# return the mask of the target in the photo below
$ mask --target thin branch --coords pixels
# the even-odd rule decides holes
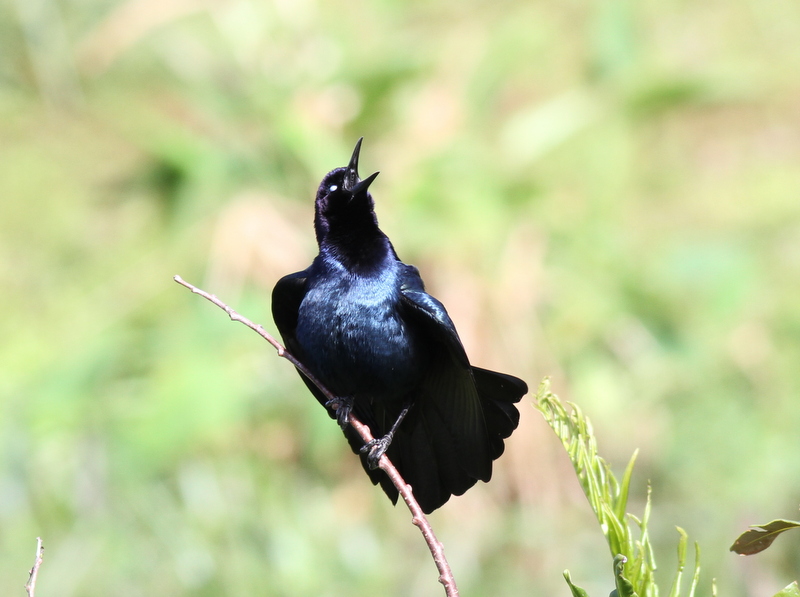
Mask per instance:
[[[444,586],[447,597],[458,597],[458,590],[451,570],[444,553],[443,545],[437,539],[427,518],[413,495],[411,486],[406,483],[388,457],[384,453],[378,463],[379,468],[385,472],[399,492],[412,514],[412,523],[419,528],[429,548],[440,575],[438,580]],[[339,398],[331,392],[296,358],[279,342],[264,329],[262,325],[254,323],[231,308],[216,297],[192,285],[177,275],[173,277],[177,283],[208,300],[227,313],[231,320],[242,323],[257,333],[275,348],[279,356],[288,360],[321,391],[327,399],[335,402]],[[373,439],[370,429],[352,413],[349,416],[349,422],[366,444]],[[334,404],[334,410],[339,408]]]
[[[44,550],[41,537],[37,537],[37,545],[35,562],[29,573],[29,579],[25,586],[28,597],[35,597],[35,586],[38,574],[38,572],[43,560],[43,552]]]

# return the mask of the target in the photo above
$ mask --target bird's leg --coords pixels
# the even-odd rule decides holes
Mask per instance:
[[[354,405],[354,399],[351,395],[346,397],[338,397],[330,400],[325,403],[324,406],[334,409],[339,426],[344,430],[348,426],[350,414]]]
[[[389,447],[393,439],[395,433],[401,423],[409,412],[411,405],[410,403],[405,403],[396,420],[387,434],[380,438],[373,439],[365,444],[360,450],[360,453],[367,453],[367,462],[371,470],[378,468],[378,463],[380,459],[385,453]]]

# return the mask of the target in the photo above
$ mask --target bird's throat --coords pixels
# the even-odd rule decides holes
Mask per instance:
[[[365,275],[378,270],[385,265],[387,261],[397,259],[394,250],[388,238],[377,227],[371,232],[349,230],[337,235],[333,230],[320,245],[320,254],[327,259],[333,259],[337,264],[354,273]]]

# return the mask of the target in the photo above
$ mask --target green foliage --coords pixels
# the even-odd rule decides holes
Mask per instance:
[[[649,486],[644,513],[641,519],[627,512],[628,493],[637,451],[633,455],[626,468],[621,481],[617,480],[609,465],[598,453],[596,440],[590,421],[575,404],[564,405],[556,395],[551,392],[549,379],[545,379],[538,389],[535,404],[566,449],[582,487],[609,545],[613,561],[616,588],[612,597],[632,597],[637,596],[658,597],[659,593],[654,576],[656,565],[648,530],[651,506]],[[678,547],[678,566],[669,597],[681,597],[681,582],[686,560],[688,535],[679,527],[680,536]],[[694,597],[700,571],[700,547],[695,543],[696,556],[692,580],[688,596]],[[573,585],[567,572],[565,577],[574,595],[586,593]]]
[[[610,593],[610,597],[638,597],[631,582],[624,577],[624,565],[627,561],[626,557],[622,555],[618,555],[614,557],[613,565],[616,588]]]
[[[773,597],[800,597],[800,587],[796,581],[786,587],[781,591]]]
[[[573,584],[571,578],[569,571],[565,570],[563,575],[567,583],[571,590],[573,597],[588,597],[587,592],[581,588]]]

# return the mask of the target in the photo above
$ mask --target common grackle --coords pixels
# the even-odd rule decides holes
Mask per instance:
[[[340,400],[338,411],[310,381],[301,375],[312,393],[339,422],[354,452],[361,455],[362,465],[374,484],[379,484],[394,504],[399,494],[386,475],[376,466],[384,451],[408,483],[426,514],[443,505],[451,495],[461,495],[479,480],[490,481],[493,460],[502,455],[505,440],[518,425],[519,413],[515,405],[527,391],[527,384],[516,377],[471,366],[455,328],[442,303],[425,292],[418,269],[400,261],[389,239],[379,228],[369,187],[379,173],[360,180],[357,169],[362,139],[358,140],[348,166],[333,169],[322,181],[316,195],[314,225],[320,253],[306,270],[285,276],[276,284],[272,296],[273,317],[287,347]],[[348,423],[350,411],[367,424],[376,440],[366,445]]]

